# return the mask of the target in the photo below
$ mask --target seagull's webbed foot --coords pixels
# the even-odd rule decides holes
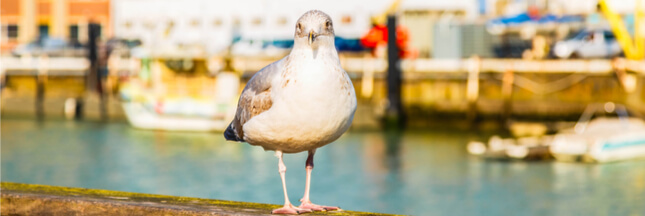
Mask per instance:
[[[304,209],[306,209],[314,211],[331,211],[342,210],[338,207],[332,206],[323,206],[311,203],[310,201],[303,201],[301,200],[302,203],[301,204],[299,207],[299,208]]]
[[[290,204],[287,204],[280,208],[272,210],[272,214],[296,214],[312,212],[312,210],[295,207],[294,206]]]

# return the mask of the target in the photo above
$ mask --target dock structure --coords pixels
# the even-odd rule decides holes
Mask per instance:
[[[493,59],[483,58],[479,60],[479,71],[483,73],[504,73],[510,68],[519,73],[542,73],[546,74],[561,73],[594,74],[609,74],[614,72],[613,64],[613,60],[607,59],[571,60],[534,60],[512,59]],[[465,59],[407,59],[401,60],[401,67],[404,79],[417,78],[409,75],[417,73],[421,74],[444,73],[461,74],[459,73],[467,74],[470,69],[472,58]],[[362,75],[366,63],[372,64],[373,71],[381,77],[384,77],[388,67],[386,59],[369,59],[357,57],[343,57],[341,54],[341,63],[344,69],[354,77]],[[250,58],[246,57],[234,58],[234,67],[239,67],[242,71],[251,72],[257,71],[277,59]],[[624,60],[625,70],[645,76],[645,61],[628,60]]]
[[[419,75],[446,74],[463,74],[465,78],[471,71],[476,70],[481,73],[506,73],[510,69],[517,73],[529,73],[548,74],[565,73],[597,75],[615,74],[615,61],[606,59],[580,60],[533,60],[511,59],[477,59],[477,68],[473,68],[473,58],[467,59],[402,59],[400,67],[403,73],[403,79],[427,78],[432,77],[419,77]],[[0,57],[3,64],[0,68],[0,76],[34,76],[38,75],[53,76],[86,76],[89,68],[89,61],[82,58],[46,58],[46,61],[41,58],[26,58]],[[387,59],[374,59],[358,57],[341,57],[341,63],[346,71],[351,74],[353,78],[363,77],[366,68],[371,68],[369,73],[373,73],[379,78],[384,78],[388,67]],[[267,65],[279,59],[266,57],[262,58],[236,57],[233,60],[233,67],[248,74],[252,74]],[[623,70],[645,77],[645,61],[625,60],[620,59]],[[138,69],[132,67],[128,58],[120,61],[116,70],[129,70]],[[364,65],[370,63],[370,67]]]
[[[473,57],[465,59],[402,59],[400,63],[401,101],[404,111],[415,119],[423,119],[456,117],[467,119],[471,122],[487,119],[498,118],[502,124],[510,119],[562,119],[575,120],[589,103],[612,101],[625,104],[639,112],[645,114],[645,61],[622,59],[531,60],[515,59],[494,59]],[[64,101],[71,97],[82,102],[83,117],[96,118],[100,102],[96,94],[88,94],[85,84],[89,63],[86,59],[60,58],[25,58],[1,57],[0,77],[5,83],[2,93],[2,113],[44,113],[48,116],[60,115]],[[375,123],[374,119],[383,119],[388,102],[387,93],[387,59],[355,55],[345,53],[340,56],[341,63],[352,79],[359,97],[361,113],[367,113],[364,118],[371,126]],[[231,58],[232,67],[241,74],[242,85],[256,72],[279,58],[268,56],[245,57],[237,56]],[[140,59],[126,59],[114,58],[109,69],[111,76],[136,75],[141,68]],[[124,118],[117,100],[107,100],[110,107],[107,112],[114,118]],[[119,77],[108,77],[108,80],[118,80]],[[218,67],[210,68],[205,66],[207,71]],[[160,60],[157,65],[165,65]],[[196,87],[202,84],[194,83]]]
[[[265,204],[231,201],[161,195],[157,195],[104,190],[75,188],[2,182],[1,187],[2,192],[1,197],[2,204],[0,208],[2,215],[271,215],[271,210],[280,207],[280,205]],[[342,211],[306,213],[306,215],[387,215],[376,213],[348,211]]]
[[[510,68],[519,73],[569,73],[592,74],[608,74],[614,72],[613,60],[605,59],[579,60],[533,60],[511,59],[484,59],[479,60],[479,72],[505,73]],[[50,76],[84,76],[89,68],[89,61],[83,58],[50,58],[46,61],[42,61],[41,58],[26,58],[4,57],[0,58],[3,64],[0,68],[3,76],[30,75],[37,75],[39,70],[46,69]],[[403,59],[400,64],[405,78],[412,78],[404,74],[417,73],[429,74],[434,73],[462,73],[467,74],[470,69],[472,59]],[[341,63],[346,71],[355,76],[361,76],[366,63],[372,64],[371,68],[376,73],[384,76],[388,68],[386,59],[368,59],[360,57],[341,57]],[[239,70],[252,73],[279,59],[267,57],[262,58],[240,57],[233,57],[233,67]],[[624,60],[624,69],[645,77],[645,61]],[[128,60],[123,60],[116,66],[123,70],[132,70]]]
[[[89,61],[85,58],[65,57],[60,57],[50,58],[43,56],[39,57],[26,57],[22,58],[10,57],[4,57],[0,58],[2,63],[0,75],[5,76],[35,76],[39,75],[48,76],[63,76],[80,77],[85,76],[90,65]]]

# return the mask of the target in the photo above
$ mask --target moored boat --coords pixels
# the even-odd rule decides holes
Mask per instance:
[[[161,56],[142,60],[142,69],[123,84],[120,90],[123,109],[130,124],[137,128],[145,129],[179,131],[224,131],[235,114],[240,79],[237,73],[229,72],[210,73],[206,61],[202,58],[191,56]]]
[[[593,115],[599,110],[600,105],[597,104],[589,106],[574,128],[562,131],[556,135],[549,149],[553,156],[559,161],[608,162],[645,158],[645,121],[642,119],[628,116],[626,108],[621,105],[616,105],[612,103],[606,103],[604,106],[606,112],[614,112],[618,114],[618,117],[603,117],[592,119]]]

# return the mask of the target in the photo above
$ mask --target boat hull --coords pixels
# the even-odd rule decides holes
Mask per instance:
[[[136,128],[155,130],[180,131],[197,131],[201,132],[214,131],[224,131],[228,125],[228,122],[223,119],[225,118],[220,119],[200,117],[177,116],[167,115],[161,115],[145,107],[142,103],[134,102],[124,102],[122,105],[129,123]]]

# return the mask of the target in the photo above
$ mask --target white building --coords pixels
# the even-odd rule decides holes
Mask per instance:
[[[160,48],[171,46],[196,44],[206,47],[208,53],[217,53],[227,48],[236,34],[244,40],[269,41],[292,39],[296,20],[305,12],[312,9],[322,10],[330,15],[334,22],[337,36],[345,38],[359,38],[368,31],[371,26],[371,16],[383,13],[392,4],[393,0],[334,0],[316,1],[294,0],[239,0],[233,1],[210,0],[113,0],[113,19],[115,37],[141,39],[145,46]],[[403,0],[399,9],[419,11],[428,10],[442,10],[461,11],[474,20],[477,12],[476,0]]]

